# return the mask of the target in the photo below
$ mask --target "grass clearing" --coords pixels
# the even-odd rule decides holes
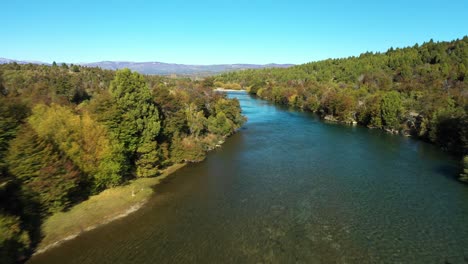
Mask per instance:
[[[160,176],[152,178],[144,178],[133,180],[126,185],[106,190],[96,195],[92,196],[87,200],[74,206],[69,210],[65,212],[60,212],[53,215],[46,219],[41,228],[44,237],[36,250],[36,254],[44,251],[59,244],[64,241],[71,239],[77,236],[81,233],[95,228],[101,225],[125,216],[137,210],[150,198],[153,193],[153,187],[158,184],[172,173],[184,166],[186,164],[176,164],[164,170]]]

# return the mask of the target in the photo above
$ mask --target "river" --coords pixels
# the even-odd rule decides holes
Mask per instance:
[[[240,131],[229,138],[222,147],[208,154],[206,161],[184,167],[156,188],[156,194],[144,208],[129,216],[91,231],[31,259],[29,264],[78,263],[268,263],[468,263],[468,187],[455,180],[459,161],[432,145],[409,138],[385,133],[381,131],[322,122],[312,114],[285,109],[251,97],[244,93],[229,93],[229,96],[238,98],[248,121]]]

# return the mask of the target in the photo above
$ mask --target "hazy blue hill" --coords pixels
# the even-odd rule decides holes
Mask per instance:
[[[16,60],[5,58],[0,57],[0,64],[4,64],[11,63],[15,62],[19,64],[26,64],[31,63],[36,64],[40,64],[51,65],[48,63],[46,63],[38,61],[28,61]]]
[[[174,74],[181,75],[210,75],[230,71],[248,69],[275,68],[286,68],[294,65],[292,64],[247,64],[228,64],[206,65],[194,65],[178,64],[158,62],[141,62],[119,61],[100,61],[102,62],[82,63],[75,63],[83,66],[98,67],[105,69],[115,70],[124,68],[128,68],[143,74],[168,75]],[[21,61],[4,58],[0,58],[0,64],[10,63],[15,62],[21,64],[33,63],[34,64],[42,64],[51,65],[47,63],[35,61]]]
[[[84,66],[96,66],[105,69],[110,69],[114,70],[116,69],[127,68],[146,74],[158,74],[162,75],[177,74],[189,75],[194,74],[214,74],[229,71],[247,69],[274,68],[284,68],[294,66],[291,64],[268,64],[264,65],[254,64],[229,64],[207,65],[195,65],[177,64],[157,62],[136,62],[114,61],[105,61],[101,62],[82,64]]]

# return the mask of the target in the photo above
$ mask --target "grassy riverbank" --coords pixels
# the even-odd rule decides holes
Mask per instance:
[[[55,214],[46,219],[41,228],[44,237],[36,250],[36,254],[43,252],[63,242],[74,238],[83,232],[91,230],[99,226],[125,216],[137,210],[150,198],[153,193],[153,187],[158,184],[164,179],[177,170],[183,167],[186,164],[176,164],[164,170],[160,176],[153,178],[142,178],[129,182],[129,184],[106,190],[73,207],[68,211]]]

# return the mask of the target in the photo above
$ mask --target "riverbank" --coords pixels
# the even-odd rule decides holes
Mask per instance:
[[[179,169],[185,166],[185,164],[176,164],[164,170],[160,176],[152,178],[144,178],[133,180],[129,184],[106,190],[96,195],[92,196],[87,200],[74,206],[68,211],[55,214],[46,219],[41,228],[44,237],[34,253],[34,255],[39,254],[59,245],[64,242],[72,239],[87,231],[91,230],[115,220],[126,216],[138,210],[147,202],[154,192],[153,188],[166,178]]]

